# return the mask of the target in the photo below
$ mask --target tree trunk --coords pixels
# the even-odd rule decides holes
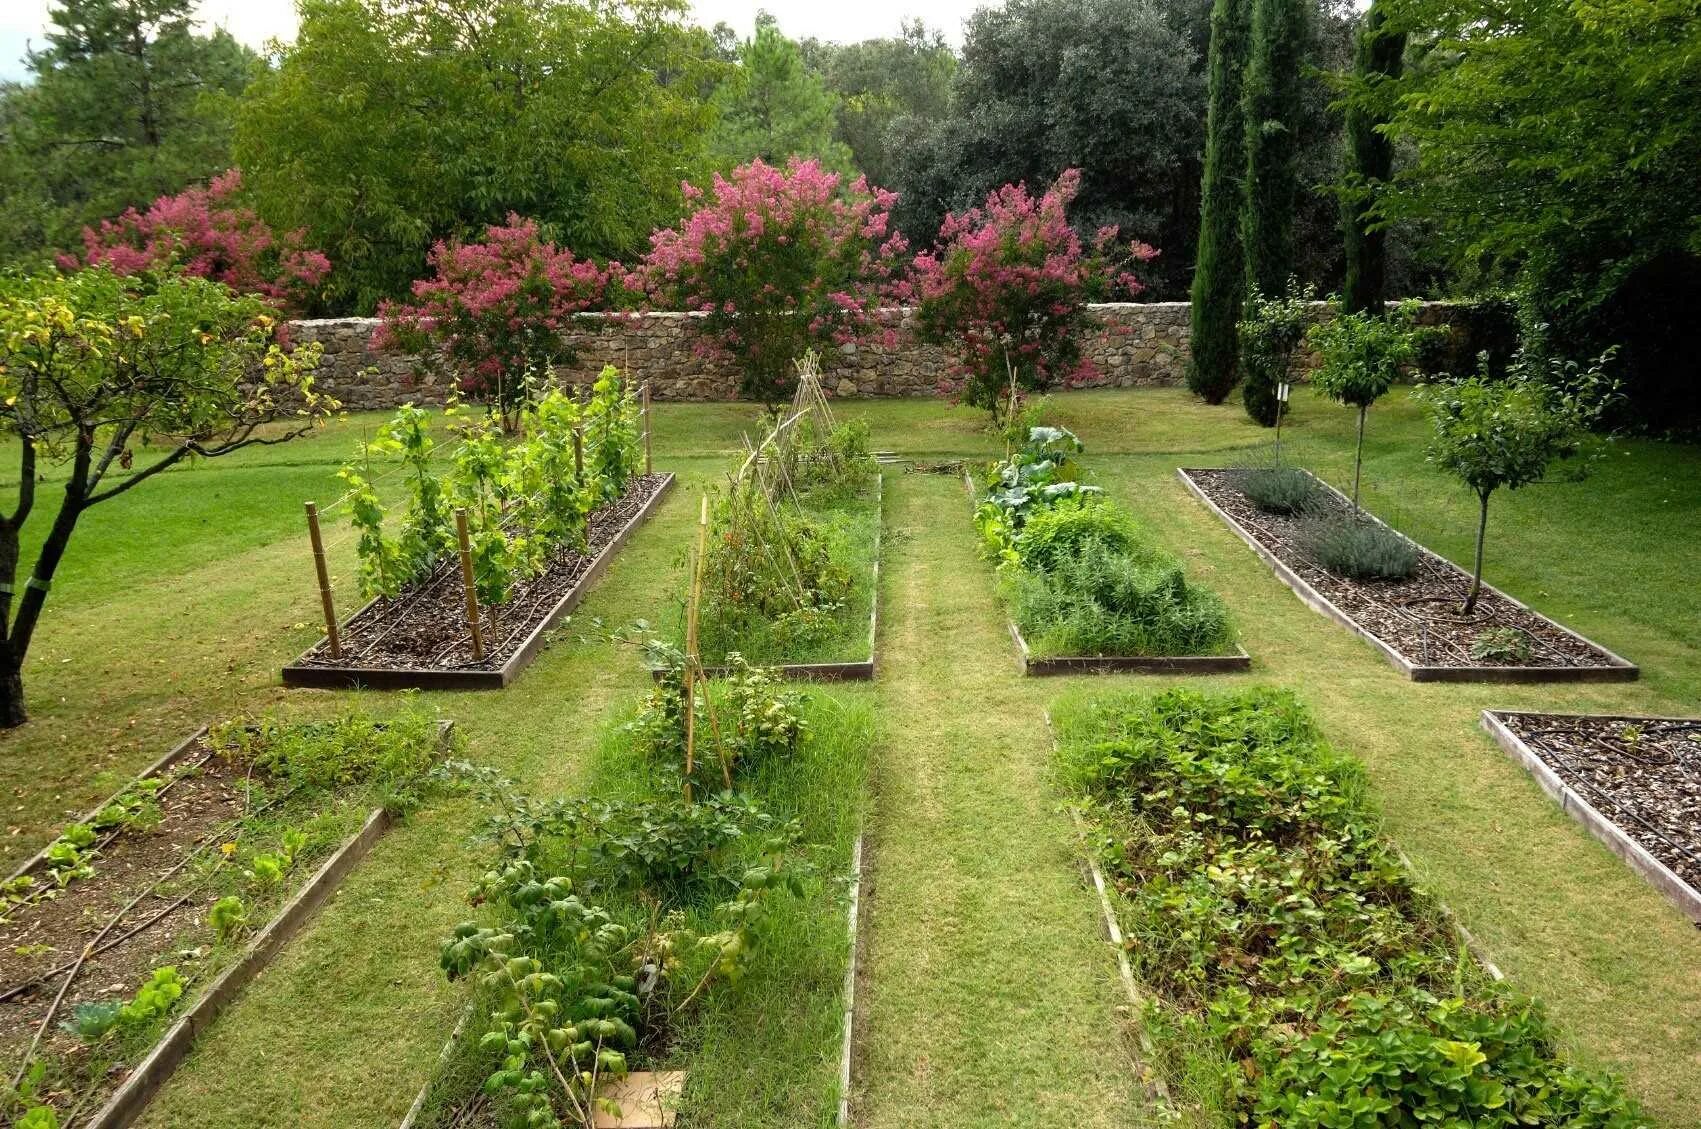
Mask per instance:
[[[1367,406],[1360,406],[1357,431],[1357,444],[1355,450],[1355,462],[1352,501],[1355,514],[1360,510],[1360,485],[1362,462],[1362,449]]]
[[[1485,539],[1488,516],[1489,494],[1481,494],[1479,518],[1476,542],[1473,574],[1471,587],[1460,612],[1467,616],[1473,614],[1479,598],[1484,560]]]
[[[25,704],[22,675],[20,670],[7,670],[0,673],[0,729],[13,729],[24,725],[28,719]]]

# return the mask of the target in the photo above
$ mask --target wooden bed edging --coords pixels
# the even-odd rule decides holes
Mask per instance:
[[[1530,774],[1543,791],[1559,805],[1560,810],[1580,824],[1696,924],[1701,926],[1701,893],[1660,861],[1562,779],[1545,760],[1505,723],[1504,718],[1515,713],[1630,723],[1648,721],[1695,721],[1691,718],[1664,718],[1648,716],[1560,714],[1536,710],[1482,710],[1481,725],[1500,747]]]
[[[1061,656],[1034,658],[1016,622],[1006,617],[1007,629],[1017,649],[1018,668],[1024,676],[1062,676],[1082,674],[1206,674],[1243,672],[1251,668],[1251,656],[1237,644],[1235,653],[1224,655],[1140,656]],[[972,476],[965,470],[964,485],[973,506],[977,496]]]
[[[859,930],[859,912],[864,860],[864,834],[859,831],[853,847],[851,882],[849,890],[848,924],[850,948],[844,984],[844,1007],[839,1075],[840,1091],[835,1124],[843,1129],[850,1125],[850,1089],[853,1071],[855,1000],[855,985],[860,965]],[[476,999],[468,1002],[438,1055],[436,1070],[440,1071],[462,1039],[474,1013]],[[436,1075],[435,1071],[421,1086],[397,1129],[415,1129],[427,1102]]]
[[[1425,665],[1412,662],[1400,650],[1362,626],[1288,566],[1205,493],[1187,468],[1177,468],[1177,474],[1188,490],[1247,544],[1308,607],[1337,622],[1373,646],[1390,664],[1414,682],[1578,683],[1635,681],[1640,675],[1639,667],[1606,648],[1537,611],[1484,581],[1481,587],[1604,656],[1607,662],[1593,666],[1535,666]],[[1374,514],[1361,510],[1366,517],[1406,540],[1420,552],[1458,569],[1457,565],[1381,521]],[[1318,485],[1346,501],[1340,491],[1306,470]]]
[[[848,928],[850,946],[844,982],[844,1009],[839,1076],[840,1090],[836,1119],[838,1129],[847,1129],[851,1122],[850,1102],[853,1071],[856,983],[860,965],[859,918],[864,859],[864,834],[859,831],[853,849],[851,884],[849,889]]]
[[[868,636],[868,658],[864,660],[799,664],[776,664],[771,666],[757,662],[750,665],[772,671],[784,680],[818,682],[871,681],[876,675],[880,568],[883,545],[884,512],[883,493],[883,472],[876,477],[876,516],[874,558],[871,580],[871,605]],[[704,673],[711,678],[725,678],[733,672],[733,668],[725,665],[704,666]],[[652,679],[658,681],[663,677],[663,671],[652,669]]]
[[[1210,674],[1243,672],[1251,669],[1251,659],[1248,653],[1237,646],[1235,653],[1223,655],[1145,656],[1065,656],[1034,658],[1017,624],[1007,619],[1007,627],[1018,651],[1018,663],[1023,675],[1038,676],[1127,673],[1144,674]]]
[[[81,1124],[81,1129],[123,1129],[137,1118],[192,1049],[197,1038],[313,917],[332,893],[395,822],[385,808],[371,810],[362,827],[322,864],[309,880],[280,909],[270,922],[252,939],[237,962],[225,969],[168,1029],[97,1113]],[[439,740],[446,749],[454,722],[440,721]]]
[[[548,632],[578,605],[630,537],[652,514],[676,483],[675,475],[669,471],[656,491],[596,556],[589,567],[500,667],[492,670],[437,668],[418,669],[376,666],[330,666],[308,665],[303,661],[317,649],[318,643],[282,669],[282,682],[292,686],[337,689],[357,688],[376,689],[500,689],[508,686],[536,657]],[[345,622],[351,622],[377,601],[370,601]]]

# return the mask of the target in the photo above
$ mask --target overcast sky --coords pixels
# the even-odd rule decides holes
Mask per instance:
[[[844,41],[894,34],[903,18],[922,14],[929,24],[942,30],[953,44],[960,45],[962,19],[988,0],[858,0],[854,3],[813,0],[693,0],[697,21],[707,27],[724,20],[746,36],[750,33],[758,7],[776,14],[783,32],[795,38],[813,37]],[[204,0],[197,6],[205,23],[224,26],[239,40],[258,49],[272,36],[288,40],[297,28],[293,0]],[[21,58],[30,40],[39,46],[48,21],[49,0],[0,0],[0,78],[19,78],[25,73]]]

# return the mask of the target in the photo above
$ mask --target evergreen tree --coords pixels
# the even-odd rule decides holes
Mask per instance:
[[[1300,70],[1307,34],[1307,4],[1302,0],[1251,0],[1249,59],[1246,68],[1244,99],[1247,176],[1243,202],[1242,236],[1248,289],[1271,299],[1283,292],[1294,269],[1294,217],[1298,194],[1298,118],[1301,111]]]
[[[46,47],[26,58],[35,81],[1,89],[0,125],[9,159],[0,160],[0,259],[15,259],[44,250],[74,246],[83,227],[215,175],[229,167],[234,100],[261,68],[260,59],[221,30],[202,36],[193,29],[193,0],[60,0],[50,12]]]
[[[791,156],[816,159],[823,167],[842,172],[852,169],[851,150],[835,136],[839,99],[825,88],[820,76],[807,68],[799,44],[782,35],[772,15],[759,12],[753,37],[739,46],[737,68],[713,98],[721,115],[710,141],[711,154],[725,165],[741,165],[755,158],[782,167]]]
[[[1222,403],[1236,383],[1236,327],[1244,295],[1245,273],[1240,229],[1244,171],[1246,167],[1243,92],[1248,32],[1247,0],[1216,0],[1212,9],[1205,158],[1201,199],[1200,238],[1192,287],[1189,388],[1212,404]]]
[[[1392,174],[1393,150],[1391,141],[1377,128],[1383,121],[1370,103],[1360,100],[1348,103],[1345,119],[1347,168],[1341,194],[1346,270],[1342,293],[1343,311],[1383,311],[1386,270],[1386,234],[1380,229],[1373,230],[1376,191]],[[1381,3],[1372,3],[1359,33],[1355,63],[1355,80],[1362,85],[1400,78],[1406,41],[1404,33],[1389,33],[1385,28],[1385,15]]]

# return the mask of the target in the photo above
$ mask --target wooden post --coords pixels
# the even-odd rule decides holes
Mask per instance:
[[[305,507],[323,614],[325,620],[329,655],[333,660],[342,658],[339,628],[335,612],[326,558],[323,546],[316,502],[305,502]]]
[[[695,765],[695,686],[701,666],[698,644],[699,612],[709,510],[708,499],[706,495],[701,498],[699,526],[696,548],[692,561],[686,624],[684,701],[686,733],[685,797],[688,804],[691,800],[691,778]],[[706,695],[708,691],[707,680],[704,679]]]
[[[650,381],[644,381],[643,386],[643,473],[648,474],[653,473],[653,465],[650,460]]]
[[[471,635],[473,658],[475,662],[484,659],[484,648],[475,583],[466,510],[461,508],[455,510],[455,518],[462,578],[465,597],[466,623]]]
[[[582,425],[575,425],[572,435],[576,481],[582,483],[584,479],[583,436]]]

